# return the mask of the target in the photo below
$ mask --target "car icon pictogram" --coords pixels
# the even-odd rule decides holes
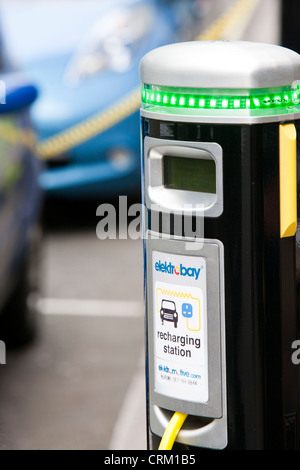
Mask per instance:
[[[178,322],[178,314],[176,310],[176,306],[175,302],[168,300],[163,299],[162,302],[160,312],[160,317],[163,325],[165,320],[174,323],[174,327],[177,328]]]

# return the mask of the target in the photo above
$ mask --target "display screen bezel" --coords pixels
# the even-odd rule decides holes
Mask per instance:
[[[145,199],[146,207],[151,210],[175,214],[198,215],[208,217],[219,217],[223,212],[223,149],[218,143],[214,142],[176,141],[169,139],[162,139],[145,136],[143,143],[143,151],[144,157],[143,164]],[[216,166],[216,193],[210,193],[182,190],[168,188],[164,186],[164,180],[163,159],[165,155],[173,155],[178,157],[204,159],[214,159]]]

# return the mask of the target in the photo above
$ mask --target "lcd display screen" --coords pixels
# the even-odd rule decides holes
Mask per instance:
[[[166,188],[180,190],[216,194],[216,168],[215,161],[211,159],[188,158],[169,155],[164,155],[163,161],[164,173],[164,185]]]

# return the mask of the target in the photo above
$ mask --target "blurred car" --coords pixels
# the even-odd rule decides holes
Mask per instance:
[[[139,63],[143,55],[153,48],[183,39],[189,39],[193,33],[193,28],[199,27],[199,3],[192,0],[105,0],[62,1],[57,2],[45,0],[38,2],[29,0],[25,2],[8,1],[1,5],[1,16],[4,33],[15,53],[15,58],[38,86],[40,92],[38,100],[32,108],[32,119],[40,142],[46,142],[50,138],[86,122],[87,131],[89,118],[115,106],[113,123],[92,138],[87,138],[83,130],[79,145],[74,131],[75,142],[67,140],[66,148],[62,151],[54,145],[50,152],[46,170],[41,177],[41,185],[49,195],[79,197],[135,193],[139,186],[140,174],[139,103],[124,116],[118,117],[118,104],[132,91],[139,88]],[[104,114],[100,127],[106,119]]]
[[[35,302],[39,289],[39,278],[38,271],[41,240],[41,232],[40,219],[42,200],[42,194],[38,181],[41,169],[41,165],[34,154],[32,148],[32,126],[29,114],[29,106],[36,100],[37,90],[19,73],[14,71],[8,66],[0,46],[0,93],[1,97],[0,110],[0,338],[8,346],[14,346],[23,344],[34,337],[36,330],[36,317]]]

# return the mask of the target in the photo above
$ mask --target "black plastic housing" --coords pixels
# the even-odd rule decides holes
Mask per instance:
[[[155,119],[142,118],[142,142],[146,136],[177,141],[212,142],[218,143],[223,148],[223,170],[224,210],[222,215],[216,218],[204,218],[204,238],[217,239],[224,243],[225,273],[226,365],[227,369],[228,443],[227,450],[295,450],[300,448],[299,437],[299,377],[300,367],[292,363],[292,344],[300,335],[297,309],[296,278],[296,237],[280,239],[279,144],[279,122],[249,125],[203,124],[183,122],[162,121]],[[160,438],[152,433],[148,423],[149,449],[157,449]],[[146,218],[147,228],[161,231],[162,225],[151,228],[151,215],[148,211]],[[190,235],[175,232],[175,223],[169,232],[176,235]]]

